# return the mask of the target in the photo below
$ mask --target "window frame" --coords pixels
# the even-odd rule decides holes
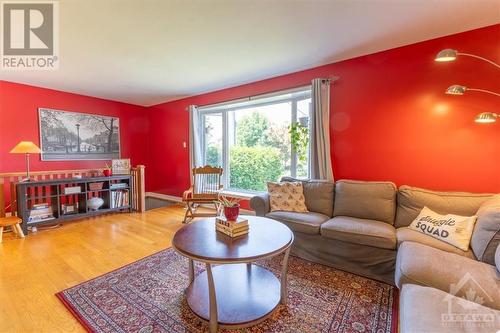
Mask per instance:
[[[205,116],[210,115],[220,114],[222,118],[222,143],[221,152],[224,171],[222,177],[222,182],[225,192],[248,194],[262,193],[259,191],[231,188],[230,185],[230,159],[229,148],[230,144],[229,139],[229,128],[228,113],[246,109],[287,102],[291,102],[291,123],[299,121],[297,117],[298,112],[297,108],[298,102],[303,100],[312,99],[312,87],[309,85],[303,87],[285,90],[269,94],[255,96],[244,99],[234,100],[216,104],[198,107],[198,114],[200,127],[202,130],[200,137],[201,153],[204,164],[206,160],[206,135],[205,130],[206,120]],[[291,148],[290,165],[290,176],[296,178],[298,156]],[[310,120],[308,125],[309,129],[309,142],[311,142],[311,124]],[[307,151],[309,162],[311,153],[311,148],[309,144]],[[308,163],[307,169],[308,177],[310,177],[311,165]],[[309,120],[312,118],[312,106],[309,109]],[[279,98],[279,97],[285,95],[292,95],[288,97]]]

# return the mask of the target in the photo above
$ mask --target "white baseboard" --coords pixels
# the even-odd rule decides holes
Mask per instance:
[[[146,197],[149,197],[162,200],[179,203],[182,203],[182,198],[177,196],[168,195],[154,192],[146,192]],[[247,215],[255,215],[255,212],[251,210],[241,209],[240,210],[241,213]],[[208,208],[212,208],[214,206],[207,206],[209,205],[205,206]]]
[[[180,203],[182,202],[182,198],[180,197],[169,195],[153,192],[146,192],[145,196],[167,201],[175,202]]]

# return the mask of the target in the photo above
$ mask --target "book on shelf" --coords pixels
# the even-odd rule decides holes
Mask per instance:
[[[39,222],[54,219],[53,210],[51,206],[50,207],[48,203],[44,203],[40,204],[37,204],[33,205],[29,212],[28,223],[31,222]]]
[[[27,223],[29,224],[33,223],[42,222],[53,220],[56,218],[53,216],[46,216],[48,217],[33,218],[29,218]]]
[[[113,208],[117,208],[127,206],[129,205],[129,191],[128,189],[126,190],[117,190],[111,191],[111,203],[110,207]]]
[[[122,183],[114,183],[110,184],[110,189],[114,190],[119,189],[124,189],[128,187],[128,183],[120,182]]]
[[[81,193],[81,187],[79,186],[76,186],[72,187],[65,187],[64,190],[64,194],[76,194]]]
[[[31,211],[38,210],[40,210],[45,209],[49,207],[49,204],[47,203],[43,203],[39,204],[34,204],[31,209]]]

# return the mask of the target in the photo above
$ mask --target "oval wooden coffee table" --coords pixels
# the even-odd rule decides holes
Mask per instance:
[[[178,230],[173,239],[173,246],[176,251],[189,259],[189,285],[185,292],[188,305],[197,316],[204,320],[208,321],[211,333],[217,332],[219,326],[226,328],[242,328],[254,325],[266,319],[270,315],[280,302],[285,305],[287,301],[287,283],[286,279],[289,253],[294,236],[290,229],[282,223],[264,217],[244,216],[248,219],[250,230],[248,235],[233,238],[215,231],[215,218],[206,219],[191,223]],[[285,252],[280,280],[270,271],[251,262],[272,257]],[[194,278],[194,261],[205,262],[206,270]]]

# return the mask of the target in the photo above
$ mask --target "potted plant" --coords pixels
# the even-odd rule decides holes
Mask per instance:
[[[107,177],[112,176],[112,170],[111,166],[106,163],[105,166],[105,168],[103,170],[103,175]]]
[[[224,215],[228,221],[236,221],[239,215],[239,211],[240,207],[239,202],[240,200],[236,198],[230,198],[220,195],[219,200],[220,203],[223,207]]]
[[[301,117],[298,122],[293,122],[288,128],[290,136],[292,149],[297,155],[300,162],[305,162],[307,158],[307,150],[309,142],[309,128],[307,122],[307,118]]]

